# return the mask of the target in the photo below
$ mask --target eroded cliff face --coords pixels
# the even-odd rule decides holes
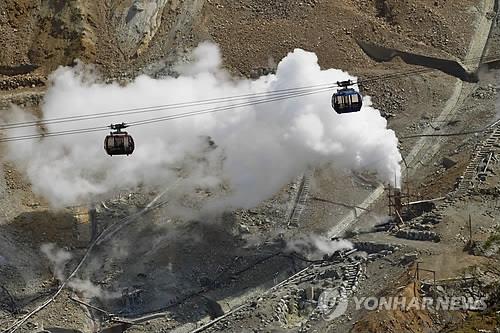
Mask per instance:
[[[125,7],[124,10],[117,12],[114,18],[116,21],[116,28],[117,38],[120,48],[124,54],[130,55],[139,55],[148,47],[151,40],[156,34],[162,23],[163,11],[168,2],[167,0],[157,0],[148,2],[135,0],[129,8]],[[171,9],[175,9],[173,2],[172,5]],[[125,20],[122,19],[125,14]]]
[[[0,65],[13,67],[22,64],[34,65],[42,73],[46,75],[60,65],[68,65],[79,59],[89,63],[95,63],[110,70],[128,67],[137,63],[141,64],[160,59],[177,47],[171,43],[177,41],[177,37],[189,32],[202,8],[204,1],[181,0],[125,0],[112,1],[108,0],[95,2],[78,0],[72,1],[53,0],[47,1],[28,0],[18,1],[7,1],[0,3],[0,43],[7,46],[0,55]],[[151,43],[156,37],[157,43]]]

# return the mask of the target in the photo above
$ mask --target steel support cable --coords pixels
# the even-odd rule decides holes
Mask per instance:
[[[285,89],[276,90],[274,91],[223,97],[189,102],[184,102],[160,105],[134,108],[112,111],[73,116],[53,118],[22,122],[11,123],[0,125],[0,130],[38,126],[61,123],[96,119],[119,116],[154,112],[192,107],[231,102],[235,101],[271,97],[287,96],[291,94],[297,93],[314,91],[320,89],[330,89],[336,87],[336,84],[328,83],[316,85]]]
[[[330,87],[326,89],[318,90],[315,91],[300,93],[292,95],[257,101],[228,106],[215,109],[202,110],[181,114],[162,117],[159,117],[141,121],[131,122],[129,126],[136,126],[153,123],[171,120],[184,118],[199,115],[214,113],[231,110],[237,108],[257,105],[290,99],[300,97],[313,95],[330,91]]]
[[[135,126],[165,121],[190,117],[198,115],[214,113],[246,107],[279,101],[310,95],[327,92],[331,88],[323,88],[320,90],[311,91],[307,92],[295,93],[277,97],[269,98],[264,98],[253,101],[248,101],[236,104],[233,104],[222,107],[215,107],[171,115],[132,122],[127,125],[131,126]],[[88,133],[106,130],[109,128],[100,126],[101,127],[96,127],[59,131],[37,134],[32,134],[9,137],[1,138],[0,142],[6,142],[26,140],[75,134]]]
[[[272,91],[239,95],[214,98],[189,102],[183,102],[153,106],[141,107],[80,115],[64,117],[60,117],[48,119],[4,124],[0,126],[0,130],[5,129],[10,129],[45,125],[77,121],[96,119],[134,114],[162,111],[172,109],[178,109],[197,106],[222,103],[244,99],[264,97],[269,96],[269,97],[278,96],[282,94],[305,92],[309,90],[339,87],[337,83],[325,83],[321,84],[283,89]],[[359,80],[353,83],[361,86],[373,82],[384,80],[388,80],[400,77],[409,76],[430,72],[438,71],[438,69],[430,68],[422,68],[414,70],[369,77],[365,79]],[[480,57],[472,58],[463,63],[475,62],[477,59],[490,60],[497,60],[499,56],[491,56],[486,58]]]
[[[86,128],[60,131],[36,134],[30,134],[18,136],[10,137],[0,138],[0,142],[7,142],[25,140],[44,138],[59,136],[78,134],[95,132],[99,132],[110,129],[107,127],[94,127],[90,128]]]
[[[262,99],[254,101],[249,101],[238,104],[235,104],[222,107],[205,109],[155,118],[133,122],[130,123],[130,126],[136,126],[153,123],[189,117],[199,115],[213,113],[230,110],[242,107],[257,105],[267,103],[304,96],[328,91],[331,88],[322,88],[324,89],[314,91],[297,93],[285,95],[267,99]],[[0,143],[5,142],[27,140],[66,135],[78,134],[102,131],[109,129],[106,127],[94,127],[92,128],[88,128],[60,131],[37,134],[33,134],[10,137],[0,139]],[[419,135],[403,137],[400,139],[406,139],[415,137],[434,136],[443,136],[464,135],[476,133],[484,131],[485,130],[479,130],[477,131],[473,131],[450,134],[435,134]]]

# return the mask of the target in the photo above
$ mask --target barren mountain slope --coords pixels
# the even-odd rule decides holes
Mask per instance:
[[[337,1],[315,0],[266,1],[256,0],[193,0],[157,1],[108,0],[96,2],[84,1],[67,1],[7,0],[0,3],[0,44],[6,46],[0,54],[0,65],[13,66],[21,64],[41,65],[43,74],[47,74],[61,64],[69,64],[76,58],[99,64],[114,74],[139,68],[163,58],[172,60],[176,50],[195,45],[201,40],[212,39],[221,44],[228,66],[235,70],[248,74],[252,69],[267,66],[295,48],[300,47],[317,52],[322,66],[337,67],[350,70],[373,65],[357,46],[354,38],[366,39],[403,49],[450,57],[462,57],[467,46],[466,41],[472,30],[470,26],[476,12],[475,6],[481,1],[475,0],[446,1],[442,0],[412,0],[408,1],[388,0],[341,0]]]
[[[28,0],[1,0],[0,7],[0,112],[9,112],[9,108],[1,109],[8,101],[37,106],[45,89],[47,76],[60,65],[70,65],[77,59],[94,64],[109,79],[129,80],[139,73],[159,75],[169,72],[169,64],[183,59],[187,51],[203,40],[213,40],[221,46],[225,66],[235,75],[253,77],[273,71],[278,60],[297,47],[317,52],[320,66],[340,68],[362,77],[416,69],[397,60],[379,65],[363,53],[355,39],[367,40],[398,49],[446,58],[463,59],[471,41],[476,17],[490,15],[483,10],[483,0],[154,0],[104,0],[100,1]],[[247,273],[246,262],[258,259],[253,249],[243,248],[239,232],[225,227],[221,230],[203,229],[199,241],[192,244],[181,237],[178,243],[169,239],[169,233],[182,236],[203,228],[197,224],[178,221],[155,241],[160,246],[152,245],[149,236],[158,233],[155,222],[166,220],[165,215],[152,217],[153,227],[141,222],[121,236],[130,244],[130,254],[121,246],[100,252],[104,269],[95,262],[89,264],[98,274],[91,276],[91,269],[83,275],[106,287],[113,283],[119,287],[136,282],[152,284],[147,288],[148,309],[170,305],[158,292],[170,293],[169,287],[197,291],[199,281],[219,279],[219,266],[227,266],[228,280],[239,282],[232,288],[215,289],[214,298],[221,301],[238,297],[249,287],[263,286],[276,271],[288,274],[284,258],[258,267],[258,273]],[[45,294],[57,285],[50,269],[51,265],[39,249],[40,243],[53,242],[75,253],[72,265],[77,261],[87,243],[75,236],[79,234],[72,212],[51,213],[40,198],[35,198],[23,177],[12,166],[4,165],[5,181],[0,198],[0,252],[18,259],[9,266],[0,266],[0,280],[8,281],[8,287],[22,306],[35,304],[32,299]],[[422,132],[442,111],[458,80],[439,71],[363,85],[363,93],[371,95],[399,137]],[[69,293],[34,317],[23,329],[28,333],[31,323],[43,323],[81,329],[99,322],[96,318],[86,319],[87,313],[67,297]],[[241,221],[254,221],[243,225],[252,236],[277,238],[269,221],[274,220],[266,202],[259,208],[241,214]],[[350,178],[340,176],[327,169],[317,171],[316,197],[334,200],[335,189],[353,185]],[[324,229],[332,221],[331,212],[323,202],[310,200],[307,226],[288,231],[304,234]],[[116,207],[102,207],[103,220],[108,214],[117,220],[135,211],[135,197],[148,196],[143,193],[120,198]],[[423,193],[430,198],[445,193],[467,164],[461,160],[451,175]],[[480,111],[463,118],[459,126],[479,128],[490,114]],[[417,183],[435,181],[437,165],[430,163],[411,180]],[[192,309],[173,307],[179,318],[169,321],[172,326],[194,323],[197,318],[189,318]],[[372,190],[360,185],[361,191],[341,195],[343,199],[355,201],[362,191]],[[162,323],[133,327],[138,331],[151,332],[154,325],[169,329]],[[177,264],[172,286],[165,282],[171,275],[170,257]],[[415,141],[402,140],[402,152],[405,156]],[[460,151],[465,162],[472,148],[471,143]],[[282,205],[278,194],[269,207]],[[264,246],[259,255],[275,249]],[[6,316],[10,324],[17,315]],[[457,149],[454,143],[445,152]],[[349,208],[339,207],[339,215]],[[124,306],[116,300],[116,309]],[[117,265],[123,259],[124,265]]]

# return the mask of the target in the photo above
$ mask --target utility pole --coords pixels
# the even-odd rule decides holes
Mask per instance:
[[[436,289],[436,285],[437,287],[436,280],[436,271],[419,267],[420,261],[417,261],[416,271],[417,281],[418,283],[420,280],[420,271],[421,271],[434,274],[433,275],[433,282],[432,295],[435,300],[437,292]],[[416,296],[416,288],[415,286],[414,290],[415,298]],[[415,285],[416,287],[416,282]]]
[[[419,281],[419,267],[420,261],[417,261],[416,264],[415,280],[414,285],[414,297],[418,296],[417,295],[417,285]]]
[[[468,227],[469,225],[469,248],[471,248],[473,243],[472,236],[472,227],[471,216],[469,213]]]

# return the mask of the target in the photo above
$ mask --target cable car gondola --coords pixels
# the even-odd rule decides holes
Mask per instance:
[[[354,84],[349,80],[347,81],[337,82],[337,85],[342,88],[333,94],[332,99],[332,106],[338,114],[349,113],[357,112],[361,110],[362,104],[362,98],[360,94],[352,88],[348,87]]]
[[[119,124],[111,124],[110,127],[115,132],[110,132],[110,135],[107,135],[104,142],[104,148],[109,156],[118,155],[129,155],[133,153],[135,146],[133,138],[126,132],[122,132],[122,129],[129,127],[124,123]]]

